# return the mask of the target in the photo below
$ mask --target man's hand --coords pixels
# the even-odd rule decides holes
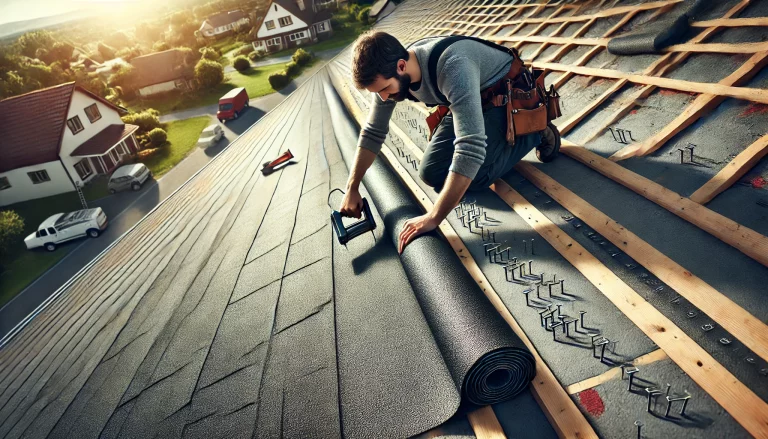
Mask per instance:
[[[414,239],[418,236],[429,232],[437,228],[441,220],[434,219],[430,214],[426,214],[406,221],[399,235],[399,253],[402,254],[404,248]]]
[[[361,196],[358,189],[352,188],[347,191],[344,197],[340,206],[339,211],[343,216],[358,218],[358,220],[361,216],[361,210],[363,205]]]

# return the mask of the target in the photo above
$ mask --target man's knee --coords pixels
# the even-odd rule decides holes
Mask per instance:
[[[419,167],[419,176],[423,182],[429,186],[434,188],[438,188],[442,187],[447,177],[447,169],[440,169],[436,166],[431,166],[422,162]]]

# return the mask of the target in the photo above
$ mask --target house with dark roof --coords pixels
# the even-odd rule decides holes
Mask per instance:
[[[134,58],[129,62],[134,68],[134,86],[140,96],[145,96],[175,90],[188,90],[191,86],[191,81],[194,75],[194,66],[188,65],[183,52],[175,48]]]
[[[139,149],[135,137],[137,126],[123,123],[120,117],[126,110],[111,103],[72,82],[32,92],[0,101],[0,161],[0,205],[7,205],[76,190],[77,186],[85,184],[99,174],[108,174]]]
[[[250,20],[249,16],[240,10],[235,10],[233,11],[223,12],[207,17],[202,23],[199,29],[200,33],[205,37],[209,38],[213,38],[229,34],[239,26],[248,24]]]
[[[336,1],[304,0],[272,0],[261,23],[257,24],[257,39],[253,44],[255,49],[271,53],[289,48],[312,44],[332,36],[331,20],[331,12],[336,6]]]

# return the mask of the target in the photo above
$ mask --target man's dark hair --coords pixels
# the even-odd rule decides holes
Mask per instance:
[[[352,74],[355,85],[358,89],[362,89],[374,83],[377,76],[381,75],[385,80],[396,76],[397,62],[401,59],[408,60],[409,56],[408,52],[396,38],[389,34],[379,31],[368,31],[358,37],[355,43],[352,65]]]

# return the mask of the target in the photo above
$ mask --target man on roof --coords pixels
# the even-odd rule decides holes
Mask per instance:
[[[371,110],[367,122],[361,131],[354,162],[347,183],[347,191],[339,210],[342,214],[359,218],[362,201],[358,185],[380,150],[388,132],[389,122],[396,103],[406,99],[422,101],[429,106],[440,105],[446,114],[434,127],[419,169],[420,179],[440,193],[432,211],[407,221],[399,234],[399,253],[415,238],[434,229],[462,199],[466,191],[486,188],[534,148],[540,161],[549,162],[557,155],[559,148],[559,133],[545,117],[543,130],[521,135],[525,127],[517,121],[508,124],[507,96],[513,96],[517,104],[530,97],[517,88],[523,80],[536,92],[533,80],[514,51],[482,40],[451,37],[435,37],[417,41],[406,49],[395,37],[383,32],[367,32],[355,41],[352,68],[353,81],[358,89],[365,89],[373,94]],[[515,85],[514,92],[507,93],[507,79]],[[543,76],[539,82],[543,90]]]

